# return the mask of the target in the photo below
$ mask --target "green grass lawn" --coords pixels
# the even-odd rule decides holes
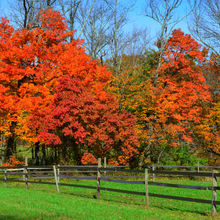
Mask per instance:
[[[165,219],[212,219],[211,214],[211,204],[202,204],[163,199],[150,197],[150,207],[146,207],[145,204],[144,196],[129,195],[105,191],[101,191],[100,200],[95,200],[96,190],[82,188],[68,187],[60,186],[60,193],[57,193],[55,185],[29,184],[29,190],[26,190],[24,184],[20,183],[10,183],[6,189],[1,181],[0,186],[0,219]],[[212,192],[207,190],[200,190],[182,189],[154,186],[149,186],[149,192],[171,195],[182,196],[196,198],[207,199],[211,200]],[[101,182],[101,186],[110,188],[130,190],[144,192],[144,185],[123,184],[106,182]],[[186,180],[164,181],[165,182],[193,185],[198,185],[211,186],[211,182],[201,182]],[[96,182],[88,180],[79,180],[81,181],[68,180],[69,183],[96,186]],[[220,220],[220,214],[215,218]]]

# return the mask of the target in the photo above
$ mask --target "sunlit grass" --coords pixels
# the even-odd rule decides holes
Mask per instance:
[[[51,185],[29,184],[29,190],[25,190],[24,184],[18,183],[10,183],[6,189],[1,181],[0,186],[0,219],[211,219],[211,204],[203,204],[163,199],[155,198],[150,197],[150,207],[145,207],[145,200],[144,196],[139,196],[105,191],[101,191],[100,200],[96,200],[96,190],[81,188],[60,186],[60,193],[57,193],[55,184]],[[212,196],[212,191],[200,190],[183,189],[153,186],[149,186],[149,192],[171,195],[205,199],[211,200]],[[124,184],[105,182],[102,181],[100,186],[118,189],[130,190],[144,192],[144,185]],[[192,185],[199,185],[210,186],[211,182],[205,181],[201,182],[190,180],[184,180],[174,181],[171,180],[168,182]],[[68,183],[96,186],[96,181],[84,180],[77,181],[67,180]]]

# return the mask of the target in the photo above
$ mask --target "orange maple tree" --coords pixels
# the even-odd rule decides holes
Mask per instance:
[[[200,124],[202,122],[204,114],[212,100],[209,86],[207,84],[202,69],[202,65],[209,63],[207,50],[202,48],[190,35],[185,34],[180,30],[174,30],[167,43],[160,68],[157,73],[154,69],[151,69],[149,77],[144,80],[142,90],[132,99],[133,103],[131,107],[135,110],[134,112],[138,119],[137,127],[138,129],[138,135],[142,144],[139,150],[140,165],[142,165],[145,159],[150,160],[149,156],[153,154],[159,146],[171,146],[176,147],[185,144],[191,145],[193,138],[193,127]],[[155,84],[155,74],[159,74],[156,85]]]
[[[208,52],[206,49],[200,50],[201,46],[189,35],[184,33],[180,30],[174,30],[166,46],[166,50],[163,57],[163,61],[160,72],[160,76],[158,79],[158,85],[155,92],[156,97],[157,111],[159,115],[159,122],[161,126],[172,138],[170,142],[173,146],[179,145],[181,140],[186,143],[192,143],[191,131],[191,127],[194,123],[198,124],[202,121],[203,112],[208,106],[208,105],[212,100],[209,86],[207,84],[201,68],[201,64],[210,62],[206,58]]]
[[[105,67],[98,65],[96,60],[92,60],[90,56],[86,54],[80,40],[72,40],[74,32],[69,32],[63,18],[60,13],[50,9],[40,12],[39,17],[39,27],[30,27],[26,29],[15,30],[3,19],[0,26],[0,44],[1,48],[0,55],[0,103],[1,131],[4,131],[7,138],[7,144],[11,138],[15,141],[15,136],[33,143],[39,144],[44,144],[51,147],[58,146],[64,153],[67,147],[65,140],[71,145],[78,163],[84,153],[88,151],[96,156],[103,156],[110,149],[115,149],[111,156],[120,163],[127,164],[129,160],[136,153],[135,146],[137,141],[132,124],[135,124],[135,118],[129,114],[125,113],[119,111],[116,100],[109,94],[104,91],[111,74]]]
[[[0,117],[1,121],[0,126],[0,130],[5,135],[7,144],[6,153],[6,157],[8,157],[14,153],[15,139],[16,136],[32,140],[34,137],[33,131],[27,128],[27,121],[36,108],[46,107],[51,98],[53,88],[56,83],[56,79],[59,75],[59,71],[57,71],[56,65],[58,61],[59,54],[65,49],[66,39],[74,33],[65,31],[67,27],[59,13],[51,10],[42,11],[39,16],[42,26],[33,28],[14,30],[12,26],[10,26],[7,20],[2,18],[0,25],[0,104]]]
[[[206,81],[210,86],[211,90],[212,98],[213,100],[211,104],[207,107],[200,124],[195,125],[193,128],[194,135],[196,139],[195,144],[197,144],[205,154],[210,153],[214,155],[210,157],[210,163],[215,164],[219,164],[218,157],[219,159],[220,151],[220,139],[219,124],[220,108],[220,104],[219,85],[218,80],[220,72],[219,71],[219,66],[218,64],[219,56],[215,55],[216,54],[211,54],[211,62],[207,64],[207,63],[202,66]]]

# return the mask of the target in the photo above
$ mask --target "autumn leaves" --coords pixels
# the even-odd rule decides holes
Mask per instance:
[[[208,64],[205,51],[201,51],[199,45],[189,35],[185,35],[179,30],[174,31],[167,44],[158,77],[156,87],[153,82],[155,72],[153,66],[149,69],[147,75],[145,67],[141,62],[135,63],[135,69],[130,64],[129,57],[121,75],[112,77],[111,72],[104,66],[99,65],[96,60],[91,60],[84,50],[79,40],[70,40],[74,33],[67,31],[67,27],[63,19],[57,11],[51,10],[43,11],[39,14],[40,26],[27,29],[14,30],[5,19],[0,22],[0,131],[6,138],[8,157],[14,153],[16,140],[21,139],[26,140],[31,144],[39,143],[43,147],[56,147],[62,160],[68,161],[70,157],[77,163],[96,163],[98,157],[106,156],[111,164],[128,164],[134,158],[146,158],[148,149],[164,144],[172,146],[178,146],[191,143],[193,137],[192,128],[201,123],[204,112],[211,100],[211,95],[202,73],[202,66]],[[124,81],[124,92],[119,92],[119,83]]]
[[[66,31],[66,26],[63,22],[63,18],[56,12],[51,9],[40,14],[41,27],[13,31],[6,21],[1,23],[1,41],[0,62],[1,70],[0,74],[1,82],[1,130],[8,137],[14,137],[13,141],[6,147],[13,153],[15,138],[25,139],[32,143],[41,143],[42,146],[49,147],[57,145],[62,158],[67,159],[72,153],[74,159],[79,163],[82,156],[82,162],[86,163],[86,156],[88,152],[96,157],[107,156],[115,163],[127,164],[136,151],[136,147],[138,143],[137,137],[134,130],[136,122],[134,116],[124,111],[120,111],[116,99],[104,90],[106,84],[110,78],[110,72],[104,67],[100,66],[87,55],[78,40],[69,42],[68,39],[74,33]]]

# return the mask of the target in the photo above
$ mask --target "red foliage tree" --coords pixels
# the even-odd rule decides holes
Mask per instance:
[[[82,157],[83,152],[89,152],[90,156],[92,153],[96,158],[105,156],[119,162],[121,164],[128,164],[129,160],[133,157],[136,152],[136,146],[138,143],[134,128],[136,122],[134,116],[128,113],[119,111],[118,105],[114,97],[102,91],[102,95],[91,87],[85,87],[83,81],[78,78],[74,78],[66,75],[60,79],[58,86],[56,87],[54,100],[49,107],[49,111],[41,110],[34,113],[33,118],[30,125],[39,132],[38,140],[48,145],[53,144],[59,144],[64,143],[69,140],[69,146],[73,148],[77,157]],[[82,162],[87,163],[86,158],[90,159],[84,155]]]

